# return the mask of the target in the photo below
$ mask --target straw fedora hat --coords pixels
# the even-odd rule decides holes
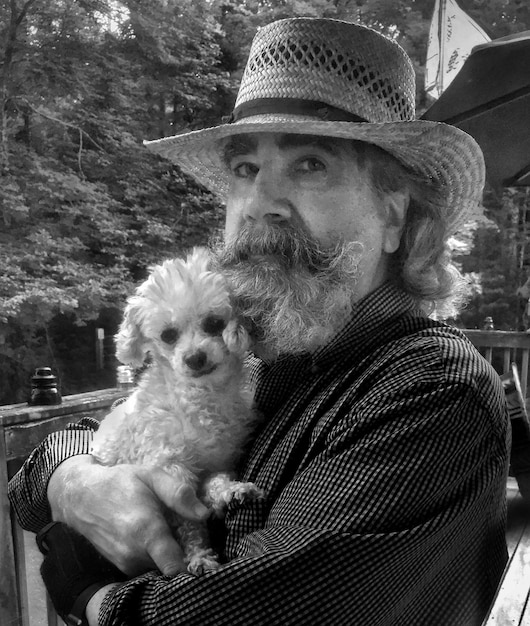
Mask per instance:
[[[441,209],[446,211],[450,230],[454,232],[462,223],[479,216],[485,174],[484,159],[478,144],[468,135],[455,127],[440,123],[415,119],[415,75],[410,59],[399,45],[374,30],[357,24],[330,19],[294,18],[277,21],[259,29],[253,41],[233,113],[228,123],[157,140],[144,142],[149,149],[171,160],[223,200],[228,190],[229,174],[221,158],[220,140],[237,134],[266,132],[306,134],[359,140],[377,145],[395,157],[413,172],[438,184],[441,191]]]

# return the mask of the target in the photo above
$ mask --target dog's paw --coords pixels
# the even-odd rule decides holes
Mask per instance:
[[[234,481],[230,487],[230,491],[233,497],[240,503],[249,502],[265,498],[265,492],[261,489],[251,482],[244,482]]]
[[[226,474],[217,474],[207,481],[205,489],[205,501],[211,508],[216,516],[221,517],[225,514],[227,508],[233,500],[241,505],[242,503],[255,501],[265,497],[265,492],[253,483],[233,480]]]
[[[206,571],[218,569],[220,564],[216,555],[212,550],[201,550],[190,557],[187,568],[189,573],[196,576],[202,576]]]

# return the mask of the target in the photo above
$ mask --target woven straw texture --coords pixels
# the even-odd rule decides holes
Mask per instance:
[[[464,223],[479,216],[485,173],[484,161],[480,148],[470,136],[455,127],[435,122],[414,120],[415,79],[412,64],[401,47],[369,28],[335,20],[296,18],[272,23],[258,31],[253,43],[236,102],[236,108],[263,98],[276,98],[321,102],[366,119],[369,123],[326,121],[316,117],[283,113],[252,115],[232,123],[144,143],[149,149],[171,160],[223,200],[228,190],[229,174],[222,160],[220,146],[223,138],[239,134],[263,132],[309,134],[366,141],[386,150],[414,172],[436,182],[442,191],[442,209],[448,212],[450,228],[453,233]]]
[[[331,20],[294,19],[276,22],[260,29],[254,39],[236,103],[236,108],[245,102],[260,98],[303,98],[308,100],[321,101],[353,113],[370,122],[406,121],[414,119],[415,104],[414,71],[411,63],[401,47],[381,36],[374,40],[373,31],[350,23]]]

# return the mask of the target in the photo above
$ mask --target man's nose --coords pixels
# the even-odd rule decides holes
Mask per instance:
[[[244,217],[247,221],[254,222],[279,223],[287,221],[291,218],[291,205],[286,195],[285,188],[281,181],[273,176],[267,175],[260,171],[256,177],[247,198]]]

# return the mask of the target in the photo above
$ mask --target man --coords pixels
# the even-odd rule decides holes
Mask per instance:
[[[37,449],[12,485],[12,500],[21,521],[35,532],[53,517],[80,532],[132,579],[123,583],[116,571],[96,567],[60,525],[44,534],[45,582],[63,612],[81,616],[86,604],[89,624],[117,624],[286,624],[463,626],[481,624],[506,562],[504,493],[507,467],[507,419],[502,387],[496,375],[459,331],[429,318],[427,313],[449,311],[461,296],[460,278],[447,257],[446,240],[477,209],[484,179],[484,163],[476,142],[454,127],[414,120],[414,73],[409,59],[398,45],[370,29],[340,21],[302,18],[279,21],[261,29],[255,37],[231,123],[149,143],[149,147],[173,160],[226,201],[225,243],[217,251],[219,263],[230,276],[240,310],[253,326],[256,353],[249,360],[257,405],[265,418],[240,469],[241,479],[253,481],[267,493],[264,502],[230,504],[225,523],[224,566],[197,578],[185,573],[181,556],[164,523],[164,505],[191,517],[204,515],[202,504],[161,473],[127,467],[99,467],[86,455],[92,431],[85,425],[53,436]],[[83,584],[59,594],[73,570]]]

